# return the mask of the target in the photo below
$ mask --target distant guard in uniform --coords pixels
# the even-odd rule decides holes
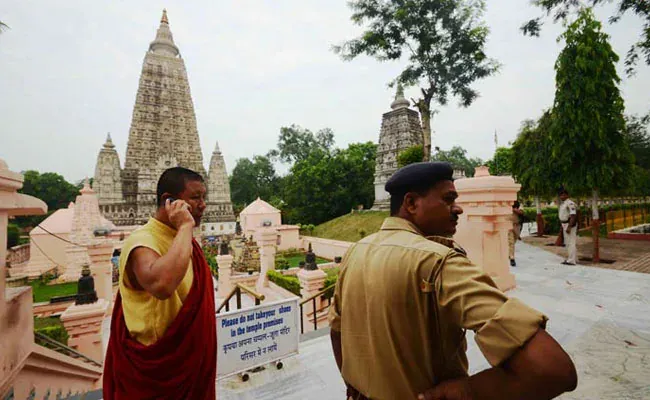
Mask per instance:
[[[523,220],[524,212],[520,209],[520,205],[519,201],[514,201],[512,208],[512,228],[508,232],[509,257],[511,266],[516,266],[515,255],[515,244],[517,240],[520,240],[521,229],[523,224]]]
[[[348,390],[348,399],[550,399],[577,386],[575,366],[558,343],[545,330],[546,316],[517,300],[504,295],[489,276],[467,258],[465,251],[450,238],[455,232],[459,214],[464,212],[455,202],[458,195],[452,180],[453,171],[449,163],[427,162],[409,165],[397,171],[387,182],[385,188],[391,195],[391,216],[385,220],[380,231],[354,244],[344,256],[329,317],[334,355]],[[473,329],[478,346],[493,368],[468,377],[465,334],[466,329]]]
[[[561,188],[558,194],[562,202],[560,205],[558,213],[560,222],[562,227],[562,232],[565,246],[567,250],[568,256],[566,260],[561,263],[565,265],[576,265],[577,249],[576,245],[577,237],[577,206],[569,197],[567,189]]]

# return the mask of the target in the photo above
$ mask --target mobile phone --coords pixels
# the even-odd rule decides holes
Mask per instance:
[[[169,197],[166,199],[170,201],[170,204],[177,200],[177,199],[173,197]]]

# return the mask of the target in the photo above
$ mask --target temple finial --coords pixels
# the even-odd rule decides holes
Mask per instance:
[[[161,23],[165,23],[169,24],[168,17],[167,18],[167,13],[166,9],[163,9],[162,17],[161,19]]]
[[[109,132],[107,135],[106,141],[103,146],[105,147],[103,148],[107,148],[111,149],[115,147],[113,143]]]
[[[221,152],[220,149],[218,142],[218,140],[215,145],[215,149],[214,149],[213,153],[219,153]]]
[[[404,89],[401,83],[397,83],[397,89],[394,101],[392,102],[391,107],[394,110],[401,108],[408,108],[410,104],[408,100],[404,97]]]

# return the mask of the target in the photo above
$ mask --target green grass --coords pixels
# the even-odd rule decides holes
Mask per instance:
[[[365,211],[360,213],[354,213],[345,215],[326,222],[315,227],[312,236],[329,239],[353,242],[355,242],[366,236],[379,231],[384,219],[389,216],[389,212],[375,211]]]
[[[73,282],[51,285],[44,285],[41,281],[38,280],[30,282],[33,292],[33,299],[34,303],[44,302],[48,302],[52,297],[72,295],[77,294],[77,282]]]
[[[300,262],[305,260],[305,256],[303,255],[297,255],[295,256],[285,257],[285,258],[289,263],[289,267],[291,268],[298,267]],[[316,262],[317,264],[321,264],[330,262],[331,261],[318,257],[316,257]]]

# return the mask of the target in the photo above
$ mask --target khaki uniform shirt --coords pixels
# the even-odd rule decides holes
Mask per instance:
[[[560,206],[558,212],[559,218],[561,223],[567,223],[571,215],[577,215],[577,207],[575,203],[569,199],[565,199]]]
[[[497,289],[492,279],[479,267],[470,262],[463,251],[450,239],[439,237],[424,237],[413,224],[403,219],[391,217],[386,219],[380,231],[353,245],[344,257],[329,317],[331,329],[341,332],[343,365],[342,374],[345,381],[367,397],[373,399],[400,399],[413,398],[443,380],[467,376],[468,366],[466,355],[465,329],[475,330],[478,346],[492,366],[500,365],[527,342],[547,320],[546,316],[514,299],[510,299]]]

